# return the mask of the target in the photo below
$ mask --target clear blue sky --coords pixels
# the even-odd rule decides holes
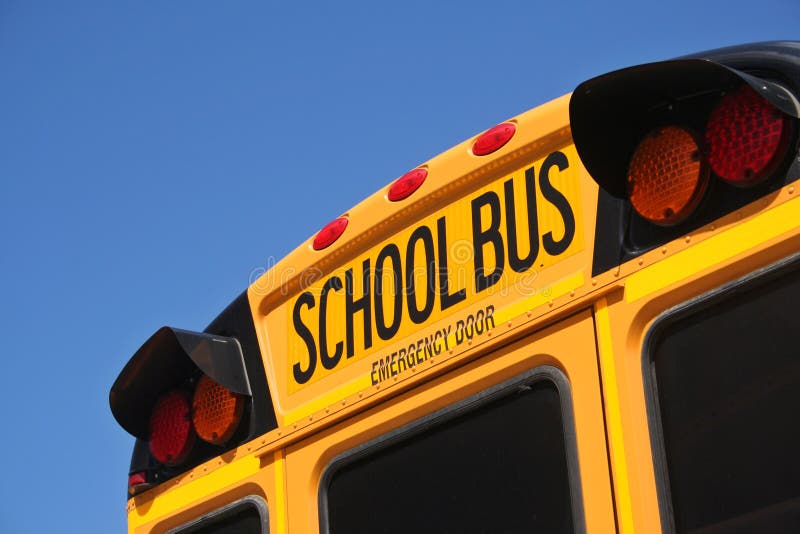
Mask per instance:
[[[411,168],[483,129],[567,92],[588,77],[625,66],[748,41],[800,38],[800,4],[797,0],[640,2],[509,1],[295,2],[141,2],[0,0],[0,249],[2,353],[0,532],[124,532],[125,485],[133,439],[117,426],[108,409],[107,393],[118,372],[141,343],[163,324],[200,331],[272,257],[282,257],[329,220]]]

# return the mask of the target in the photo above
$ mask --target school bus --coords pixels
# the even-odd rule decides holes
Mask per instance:
[[[504,122],[422,164],[341,215],[254,282],[202,332],[162,327],[132,356],[109,392],[112,415],[136,439],[129,473],[127,511],[130,533],[576,532],[800,532],[800,356],[793,341],[800,329],[800,206],[798,141],[800,42],[775,42],[733,47],[620,70],[583,82],[574,92]]]

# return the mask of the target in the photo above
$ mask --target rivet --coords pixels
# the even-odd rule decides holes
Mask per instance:
[[[712,231],[715,231],[716,227],[713,223],[710,227],[711,232]]]
[[[308,419],[310,423],[311,422],[313,421],[313,415],[310,415]]]
[[[688,243],[691,241],[691,236],[686,236],[685,238],[685,242]]]
[[[363,392],[359,392],[358,396],[360,397],[358,398],[363,398]]]
[[[325,409],[325,413],[330,413],[330,408],[326,407]]]
[[[592,279],[591,283],[593,286],[597,285],[597,281],[596,279]]]
[[[642,258],[639,258],[638,263],[638,265],[642,266],[644,262]]]
[[[472,340],[468,340],[468,343],[467,341],[468,346],[471,346],[472,344]]]
[[[346,400],[342,400],[342,406],[346,406],[346,402],[347,402]]]
[[[491,337],[492,333],[491,331],[487,331],[486,334],[489,337]]]
[[[553,302],[552,300],[548,302],[548,306],[551,307],[553,306]]]
[[[790,194],[793,194],[795,189],[795,187],[794,186],[790,186],[788,190],[789,195]]]
[[[666,254],[667,252],[667,248],[665,247],[664,246],[661,250],[662,254]]]
[[[278,436],[281,436],[282,435],[282,431],[280,430],[278,430],[277,433]]]
[[[434,359],[432,356],[429,360],[430,364],[433,365],[434,363]]]
[[[620,275],[620,270],[618,267],[614,272],[614,276],[617,277]]]
[[[507,326],[509,328],[513,327],[512,326],[512,321],[508,321]]]
[[[527,318],[532,316],[532,312],[533,311],[529,310],[526,313]]]
[[[570,297],[574,297],[575,296],[575,292],[576,291],[572,290],[570,292]]]
[[[297,429],[298,428],[298,424],[296,423],[294,423],[293,426],[294,429]]]
[[[393,379],[395,383],[396,382],[398,381],[398,377],[396,375]]]

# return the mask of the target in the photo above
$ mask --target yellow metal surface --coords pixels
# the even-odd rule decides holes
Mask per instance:
[[[276,460],[278,467],[272,462],[252,455],[248,455],[203,474],[202,470],[187,483],[170,487],[170,483],[164,484],[157,495],[145,494],[129,501],[128,525],[130,534],[153,533],[164,532],[200,517],[246,496],[255,495],[264,499],[269,507],[271,529],[278,529],[277,517],[281,514],[277,507],[278,514],[274,514],[273,505],[280,506],[282,493],[277,481],[276,471],[282,469],[282,461]]]
[[[279,424],[291,426],[352,396],[410,374],[430,360],[462,350],[462,346],[503,322],[582,288],[588,281],[592,254],[585,241],[593,232],[597,188],[585,175],[566,128],[568,99],[562,98],[513,119],[518,134],[497,153],[480,159],[470,153],[468,141],[424,164],[430,174],[417,193],[402,203],[389,202],[382,190],[346,213],[350,221],[346,233],[331,248],[316,252],[306,243],[260,278],[248,291]]]
[[[342,423],[313,435],[287,448],[286,456],[289,503],[290,532],[308,534],[319,532],[318,503],[321,476],[329,462],[339,454],[421,417],[541,365],[557,366],[567,375],[571,389],[576,433],[579,476],[587,531],[595,533],[610,533],[615,531],[612,500],[604,432],[600,388],[596,359],[593,323],[590,312],[586,311],[565,319],[556,325],[492,352],[490,358],[481,358],[459,369],[459,373],[450,373],[355,416]]]
[[[796,228],[800,217],[800,199],[794,199],[762,213],[705,240],[666,259],[632,275],[627,279],[625,297],[630,302],[646,297],[670,285],[681,281],[704,270],[746,253],[760,244]]]
[[[604,404],[610,453],[611,465],[614,475],[615,500],[620,533],[627,534],[634,532],[629,481],[622,421],[620,415],[618,385],[618,381],[614,359],[613,343],[611,339],[611,328],[606,299],[601,297],[595,304],[595,316],[600,366],[603,386]]]

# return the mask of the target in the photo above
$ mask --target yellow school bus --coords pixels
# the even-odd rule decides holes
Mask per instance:
[[[202,332],[162,327],[135,353],[110,390],[111,411],[121,426],[136,437],[129,474],[127,510],[130,533],[594,532],[800,532],[800,357],[792,340],[800,330],[800,245],[799,132],[800,43],[774,42],[728,48],[617,71],[583,82],[573,93],[514,117],[418,166],[331,222],[253,283]]]

